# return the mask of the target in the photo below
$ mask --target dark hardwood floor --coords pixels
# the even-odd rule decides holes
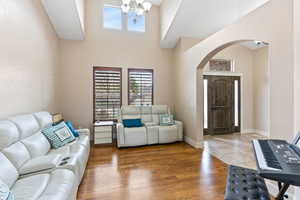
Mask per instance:
[[[134,148],[118,149],[115,147],[92,147],[90,158],[83,181],[78,192],[78,200],[223,200],[225,187],[227,165],[212,156],[208,153],[195,149],[184,143],[177,143],[175,144],[163,145]]]

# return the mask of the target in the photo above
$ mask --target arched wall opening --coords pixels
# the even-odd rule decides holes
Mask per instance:
[[[214,52],[225,48],[230,45],[244,41],[260,40],[272,44],[269,46],[270,92],[270,134],[271,138],[291,140],[295,134],[294,119],[295,108],[294,105],[294,58],[293,49],[294,43],[293,36],[293,0],[287,0],[283,4],[281,0],[272,0],[232,25],[212,35],[186,51],[180,43],[176,46],[174,57],[174,68],[173,72],[174,82],[174,101],[176,118],[184,122],[184,127],[185,141],[195,147],[201,148],[203,144],[203,119],[202,115],[203,111],[203,82],[201,79],[203,73],[201,66],[208,61]]]
[[[197,93],[202,93],[203,100],[197,102],[198,106],[203,107],[202,118],[203,120],[196,123],[204,123],[200,126],[204,127],[203,135],[227,134],[236,132],[245,133],[254,133],[269,137],[270,129],[270,108],[269,55],[269,44],[258,40],[238,40],[220,46],[209,53],[204,58],[198,67],[197,72]],[[210,80],[221,81],[228,80],[232,84],[227,92],[222,94],[227,101],[232,101],[232,109],[226,109],[222,110],[222,108],[217,111],[212,106],[213,93],[210,87],[214,84]],[[227,60],[232,64],[230,71],[209,71],[209,65],[210,59]],[[218,127],[216,133],[214,133],[214,123],[209,123],[210,120],[216,122],[224,122],[225,128]],[[228,117],[220,117],[213,117],[215,114]],[[211,94],[209,99],[208,94]],[[220,97],[218,101],[220,102]]]

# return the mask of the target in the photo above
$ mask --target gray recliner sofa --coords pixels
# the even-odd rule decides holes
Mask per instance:
[[[169,106],[165,105],[156,105],[154,106],[123,106],[120,111],[119,116],[119,121],[117,125],[117,139],[118,147],[127,147],[148,145],[155,144],[160,144],[171,143],[183,140],[183,126],[182,122],[175,120],[175,125],[165,126],[160,126],[159,115],[170,114]],[[125,119],[141,119],[144,125],[143,127],[133,128],[125,128],[122,122]]]

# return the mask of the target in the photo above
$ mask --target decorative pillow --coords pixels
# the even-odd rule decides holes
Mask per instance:
[[[57,125],[49,127],[43,129],[42,132],[47,138],[49,141],[52,147],[56,149],[61,147],[75,140],[75,138],[71,131],[68,127],[65,122],[62,122]]]
[[[65,122],[68,127],[71,131],[74,137],[79,137],[79,133],[77,131],[74,127],[71,121],[66,121],[68,122]]]
[[[10,188],[0,180],[0,200],[14,200],[14,197],[10,190]]]
[[[160,126],[168,126],[173,125],[175,124],[174,120],[173,115],[163,114],[165,115],[161,115],[159,116],[160,120],[159,118],[160,124]]]
[[[126,128],[141,127],[143,126],[141,119],[124,119],[123,122],[124,127]]]

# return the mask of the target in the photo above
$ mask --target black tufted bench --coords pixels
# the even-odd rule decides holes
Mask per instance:
[[[229,166],[227,178],[227,183],[225,195],[224,200],[270,200],[269,194],[264,179],[259,176],[255,170],[243,168],[235,166]]]

